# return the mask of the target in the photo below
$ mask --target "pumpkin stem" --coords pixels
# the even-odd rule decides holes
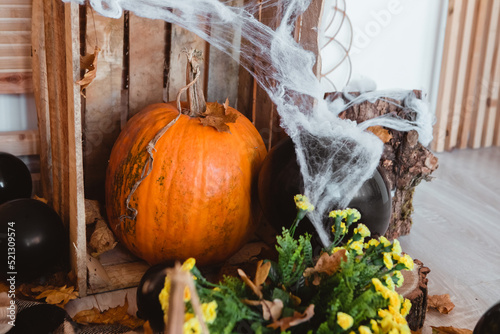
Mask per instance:
[[[189,110],[187,115],[191,117],[198,117],[202,115],[206,110],[206,104],[201,83],[199,79],[201,75],[200,63],[202,62],[203,58],[202,51],[194,49],[188,50],[190,51],[185,51],[188,60],[186,73],[187,93],[187,98],[189,106]]]

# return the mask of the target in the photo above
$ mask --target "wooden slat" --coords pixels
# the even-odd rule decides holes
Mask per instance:
[[[0,73],[0,94],[24,94],[33,92],[33,83],[32,74],[29,72],[18,72],[14,73]]]
[[[466,91],[464,97],[464,105],[461,123],[459,129],[460,135],[458,145],[461,148],[465,148],[469,145],[470,135],[473,113],[478,111],[479,87],[481,84],[481,77],[484,66],[484,58],[486,43],[484,37],[487,32],[490,20],[488,15],[491,11],[492,0],[490,0],[476,2],[479,7],[476,19],[477,24],[473,38],[474,38],[474,42],[472,50],[472,57],[470,67],[470,75]]]
[[[0,132],[0,152],[6,152],[17,156],[26,155],[35,155],[39,154],[39,135],[37,130],[25,130],[21,131]]]
[[[492,74],[488,99],[487,102],[487,115],[485,118],[484,129],[482,135],[482,146],[487,147],[492,146],[494,142],[495,126],[500,122],[500,118],[498,118],[497,114],[500,110],[499,100],[500,94],[500,24],[497,25],[496,38],[494,49],[494,58],[492,68]]]
[[[230,106],[236,106],[236,102],[238,94],[238,82],[239,62],[234,60],[234,57],[237,57],[240,49],[241,37],[241,31],[234,31],[233,39],[231,43],[233,46],[233,54],[230,56],[223,52],[213,47],[210,47],[209,56],[209,83],[207,91],[207,101],[216,101],[223,104],[228,97]],[[223,32],[213,26],[211,29],[211,36],[219,36],[223,34],[227,34],[226,30],[234,28],[232,27],[225,27]],[[243,0],[233,0],[226,2],[229,5],[239,7],[243,6]]]
[[[434,132],[433,136],[432,149],[438,152],[442,152],[445,148],[448,120],[451,113],[452,105],[455,96],[456,84],[456,79],[459,74],[459,70],[456,65],[459,63],[461,54],[458,52],[461,45],[460,33],[462,26],[461,22],[463,17],[462,15],[465,0],[451,0],[449,3],[446,33],[446,37],[443,53],[443,61],[440,78],[440,87],[438,104],[436,110],[436,123],[434,126]]]
[[[236,109],[239,111],[253,122],[252,112],[254,101],[254,79],[248,70],[244,68],[243,64],[240,63],[238,74],[238,89],[236,105]],[[247,49],[249,43],[244,39],[241,40],[240,48]],[[253,0],[244,0],[242,5],[244,5]],[[246,64],[246,66],[251,66],[250,64]]]
[[[145,107],[150,104],[162,102],[163,96],[165,53],[165,22],[161,20],[152,20],[139,17],[130,13],[129,18],[129,118]]]
[[[317,57],[317,61],[314,66],[313,71],[319,80],[321,77],[321,68],[320,45],[320,36],[318,27],[320,26],[321,19],[323,15],[324,5],[324,0],[312,0],[308,8],[301,16],[301,23],[300,40],[298,41],[304,49],[313,52]]]
[[[0,5],[31,5],[34,0],[0,0]]]
[[[5,4],[0,4],[0,18],[30,18],[31,16],[32,10],[32,6],[30,5],[24,4],[10,4],[3,5]]]
[[[30,70],[32,66],[31,61],[32,63],[31,57],[0,57],[0,71],[1,71],[5,70],[11,72],[18,70]]]
[[[484,66],[478,89],[477,96],[478,107],[477,112],[473,114],[471,125],[471,131],[469,143],[471,148],[477,148],[481,147],[482,136],[488,101],[491,100],[490,92],[492,88],[491,83],[493,65],[496,43],[496,34],[498,26],[500,13],[500,1],[493,1],[492,8],[487,9],[490,16],[489,25],[485,35],[486,47],[484,51]]]
[[[76,82],[80,79],[80,39],[79,6],[75,3],[66,3],[64,10],[65,17],[66,75],[66,80],[68,96],[67,114],[68,134],[68,151],[69,163],[68,167],[69,179],[69,227],[70,245],[75,246],[70,248],[72,268],[77,278],[77,286],[80,296],[85,296],[86,292],[87,280],[86,254],[87,250],[86,241],[86,232],[83,161],[82,142],[82,115],[80,87]]]
[[[142,277],[146,271],[150,266],[146,263],[142,261],[137,261],[135,262],[123,263],[115,265],[103,266],[107,274],[110,279],[110,285],[96,286],[94,287],[88,292],[94,294],[110,291],[124,289],[129,287],[133,287],[138,285]]]
[[[31,57],[31,44],[11,44],[9,45],[0,45],[0,57]]]
[[[50,146],[52,157],[52,170],[53,200],[52,205],[61,217],[64,223],[68,226],[69,216],[69,196],[68,179],[69,175],[68,171],[69,159],[67,150],[68,146],[67,108],[66,59],[64,16],[64,4],[58,0],[43,0],[44,16],[44,22],[46,53],[48,91],[49,105],[50,129]]]
[[[85,186],[87,198],[104,199],[104,185],[106,169],[106,162],[109,158],[113,145],[120,132],[122,114],[127,112],[127,106],[122,103],[124,91],[123,76],[124,34],[124,18],[112,19],[100,15],[87,6],[86,51],[93,54],[96,43],[102,50],[99,55],[97,65],[97,76],[86,90],[86,95],[84,121],[84,146]]]
[[[445,149],[450,150],[457,145],[462,112],[464,104],[463,97],[470,73],[469,66],[472,52],[471,51],[471,43],[473,39],[474,27],[474,21],[476,9],[475,1],[466,0],[462,5],[467,7],[462,8],[462,16],[461,21],[462,27],[459,34],[459,39],[461,40],[460,55],[460,59],[455,70],[458,73],[456,81],[456,89],[455,96],[452,102],[452,115],[448,117],[447,126],[447,134],[445,142]]]
[[[0,44],[29,44],[31,40],[30,41],[31,36],[30,32],[4,31],[0,31]]]
[[[33,58],[33,78],[34,84],[33,88],[38,120],[38,126],[40,138],[40,166],[42,197],[52,203],[52,159],[50,147],[50,120],[48,90],[46,53],[45,46],[44,15],[43,0],[33,0],[33,7],[32,32]]]
[[[170,62],[168,72],[167,93],[165,98],[169,101],[174,101],[179,90],[186,85],[186,57],[182,50],[186,48],[194,48],[203,51],[205,56],[207,53],[207,44],[203,39],[192,33],[176,25],[172,24],[171,35],[171,41]],[[201,77],[202,87],[205,87],[205,82],[208,78]],[[183,100],[187,99],[183,95]]]
[[[0,18],[0,31],[26,31],[30,32],[31,30],[31,18]]]

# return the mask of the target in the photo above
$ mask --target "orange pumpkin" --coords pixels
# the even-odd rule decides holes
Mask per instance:
[[[131,119],[118,138],[111,153],[106,180],[106,206],[110,227],[121,242],[133,253],[151,264],[194,257],[200,265],[213,264],[224,260],[238,250],[246,240],[253,227],[258,204],[254,197],[257,175],[266,154],[266,148],[259,133],[250,121],[235,109],[225,106],[225,112],[235,118],[234,123],[226,123],[230,132],[220,132],[213,127],[202,124],[203,118],[182,114],[156,143],[153,154],[154,160],[150,174],[144,179],[130,197],[129,207],[138,210],[135,219],[122,217],[130,213],[126,203],[131,190],[140,178],[149,155],[146,147],[156,134],[179,115],[175,103],[162,103],[149,106]],[[222,110],[223,106],[216,103],[207,103],[208,110]]]

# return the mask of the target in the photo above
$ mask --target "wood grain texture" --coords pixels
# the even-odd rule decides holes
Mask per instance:
[[[24,94],[33,92],[33,80],[31,72],[16,72],[14,73],[0,73],[0,94]],[[30,60],[30,68],[31,66],[31,58]]]
[[[447,38],[445,42],[443,53],[443,59],[446,59],[441,68],[439,99],[436,110],[436,124],[434,125],[433,132],[434,139],[432,143],[432,149],[440,152],[445,149],[447,123],[452,109],[451,103],[454,98],[456,86],[456,78],[458,75],[457,64],[461,55],[458,51],[461,40],[459,36],[462,25],[461,23],[463,6],[464,0],[451,0],[449,3],[446,33]]]
[[[172,24],[171,33],[169,63],[167,88],[165,98],[169,101],[175,101],[177,94],[181,88],[186,85],[186,65],[187,63],[186,56],[183,50],[192,48],[203,51],[206,56],[207,44],[204,40],[193,33],[176,25]],[[202,87],[206,87],[205,82],[209,78],[201,77]],[[187,99],[184,95],[181,99],[185,100]],[[202,71],[204,70],[202,65]],[[204,91],[206,97],[206,90],[205,92]]]
[[[473,38],[472,54],[470,68],[470,76],[467,84],[467,88],[464,97],[464,103],[459,130],[460,135],[458,145],[459,148],[465,148],[470,144],[472,121],[474,113],[477,112],[478,108],[479,87],[483,84],[481,75],[484,67],[484,55],[486,47],[486,42],[484,38],[488,28],[490,19],[488,15],[491,11],[492,0],[476,1],[478,8],[475,31]]]
[[[442,315],[434,311],[428,311],[423,333],[427,334],[431,333],[429,326],[453,326],[472,330],[480,317],[487,309],[500,300],[500,291],[498,287],[500,280],[500,247],[498,241],[500,237],[500,225],[498,224],[500,196],[500,147],[475,149],[467,149],[451,152],[437,153],[440,165],[432,182],[424,182],[417,187],[414,199],[414,212],[413,217],[414,225],[410,234],[399,238],[403,250],[424,263],[432,271],[429,275],[429,295],[450,294],[452,302],[457,306],[449,315]]]
[[[47,74],[47,68],[45,42],[44,17],[43,0],[33,0],[32,37],[32,55],[33,81],[34,83],[33,88],[36,107],[40,140],[40,168],[42,197],[46,198],[50,202],[52,202],[52,159],[50,145],[50,121]]]
[[[32,8],[30,4],[22,4],[12,3],[8,4],[0,3],[0,18],[30,18],[31,14]]]
[[[236,102],[238,94],[238,84],[239,62],[234,59],[238,57],[241,40],[241,31],[233,27],[227,27],[223,30],[217,28],[212,26],[210,34],[213,36],[221,36],[230,34],[232,36],[231,45],[233,46],[232,55],[229,55],[214,47],[209,46],[208,67],[208,81],[206,97],[207,101],[214,102],[224,103],[227,98],[230,106],[236,106]],[[232,0],[227,4],[233,6],[243,6],[243,0]]]
[[[484,65],[480,83],[476,98],[478,105],[477,111],[473,116],[471,126],[471,133],[469,143],[471,148],[479,148],[482,144],[483,130],[485,133],[485,122],[488,105],[488,101],[491,101],[491,92],[493,88],[492,78],[492,74],[495,52],[497,52],[496,35],[498,30],[500,17],[500,1],[494,1],[490,10],[490,19],[485,38],[486,42],[486,46],[484,52]]]
[[[461,46],[460,49],[460,58],[457,69],[455,69],[458,73],[456,81],[456,91],[455,96],[452,102],[452,109],[453,111],[451,117],[448,117],[447,126],[446,149],[449,150],[457,146],[462,111],[464,103],[463,98],[466,86],[469,79],[469,69],[468,65],[471,57],[471,45],[473,38],[475,10],[476,8],[475,1],[467,1],[461,5],[466,6],[463,10],[461,21],[462,27],[460,31]],[[446,63],[446,59],[443,63]]]
[[[80,296],[85,296],[87,292],[86,243],[86,234],[84,190],[84,180],[82,142],[82,107],[80,90],[80,86],[76,83],[80,78],[80,37],[79,8],[76,3],[66,3],[64,8],[65,12],[65,41],[66,49],[65,53],[66,57],[66,80],[68,96],[67,118],[68,134],[68,177],[69,199],[68,203],[69,209],[69,233],[70,245],[75,246],[70,248],[70,257],[72,268],[77,280],[77,286]]]
[[[11,44],[7,45],[0,45],[0,57],[13,56],[31,57],[31,44],[21,44],[17,45],[13,44],[14,45]]]
[[[47,73],[49,112],[50,134],[50,142],[52,161],[52,184],[53,198],[52,205],[61,217],[67,227],[69,219],[69,210],[68,167],[69,165],[67,149],[68,145],[67,106],[66,59],[64,15],[64,4],[57,0],[43,0],[44,18],[44,27],[45,37]]]
[[[37,130],[23,130],[25,131],[20,131],[0,132],[0,152],[6,152],[17,156],[30,155],[35,155],[39,154],[39,135]]]
[[[97,76],[86,90],[86,99],[84,117],[84,160],[86,197],[93,199],[103,199],[105,174],[108,160],[114,143],[120,132],[122,114],[127,112],[127,107],[122,104],[123,84],[123,68],[124,18],[114,19],[101,16],[87,6],[87,24],[85,40],[87,53],[93,53],[96,45],[102,49],[98,56],[97,69]]]
[[[129,16],[129,106],[128,117],[131,117],[148,105],[162,102],[163,98],[164,73],[165,63],[165,45],[166,41],[165,22],[161,20],[152,20],[139,17],[131,13]]]

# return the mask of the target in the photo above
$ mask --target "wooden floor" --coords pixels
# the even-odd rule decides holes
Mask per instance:
[[[438,295],[448,293],[456,307],[449,315],[442,315],[434,311],[428,313],[423,333],[431,333],[429,326],[453,326],[472,330],[483,313],[491,306],[500,301],[500,147],[474,150],[464,150],[435,154],[439,159],[439,169],[432,175],[436,178],[430,182],[423,182],[416,189],[414,203],[413,226],[410,234],[399,238],[404,251],[423,262],[431,271],[429,275],[429,295]]]

